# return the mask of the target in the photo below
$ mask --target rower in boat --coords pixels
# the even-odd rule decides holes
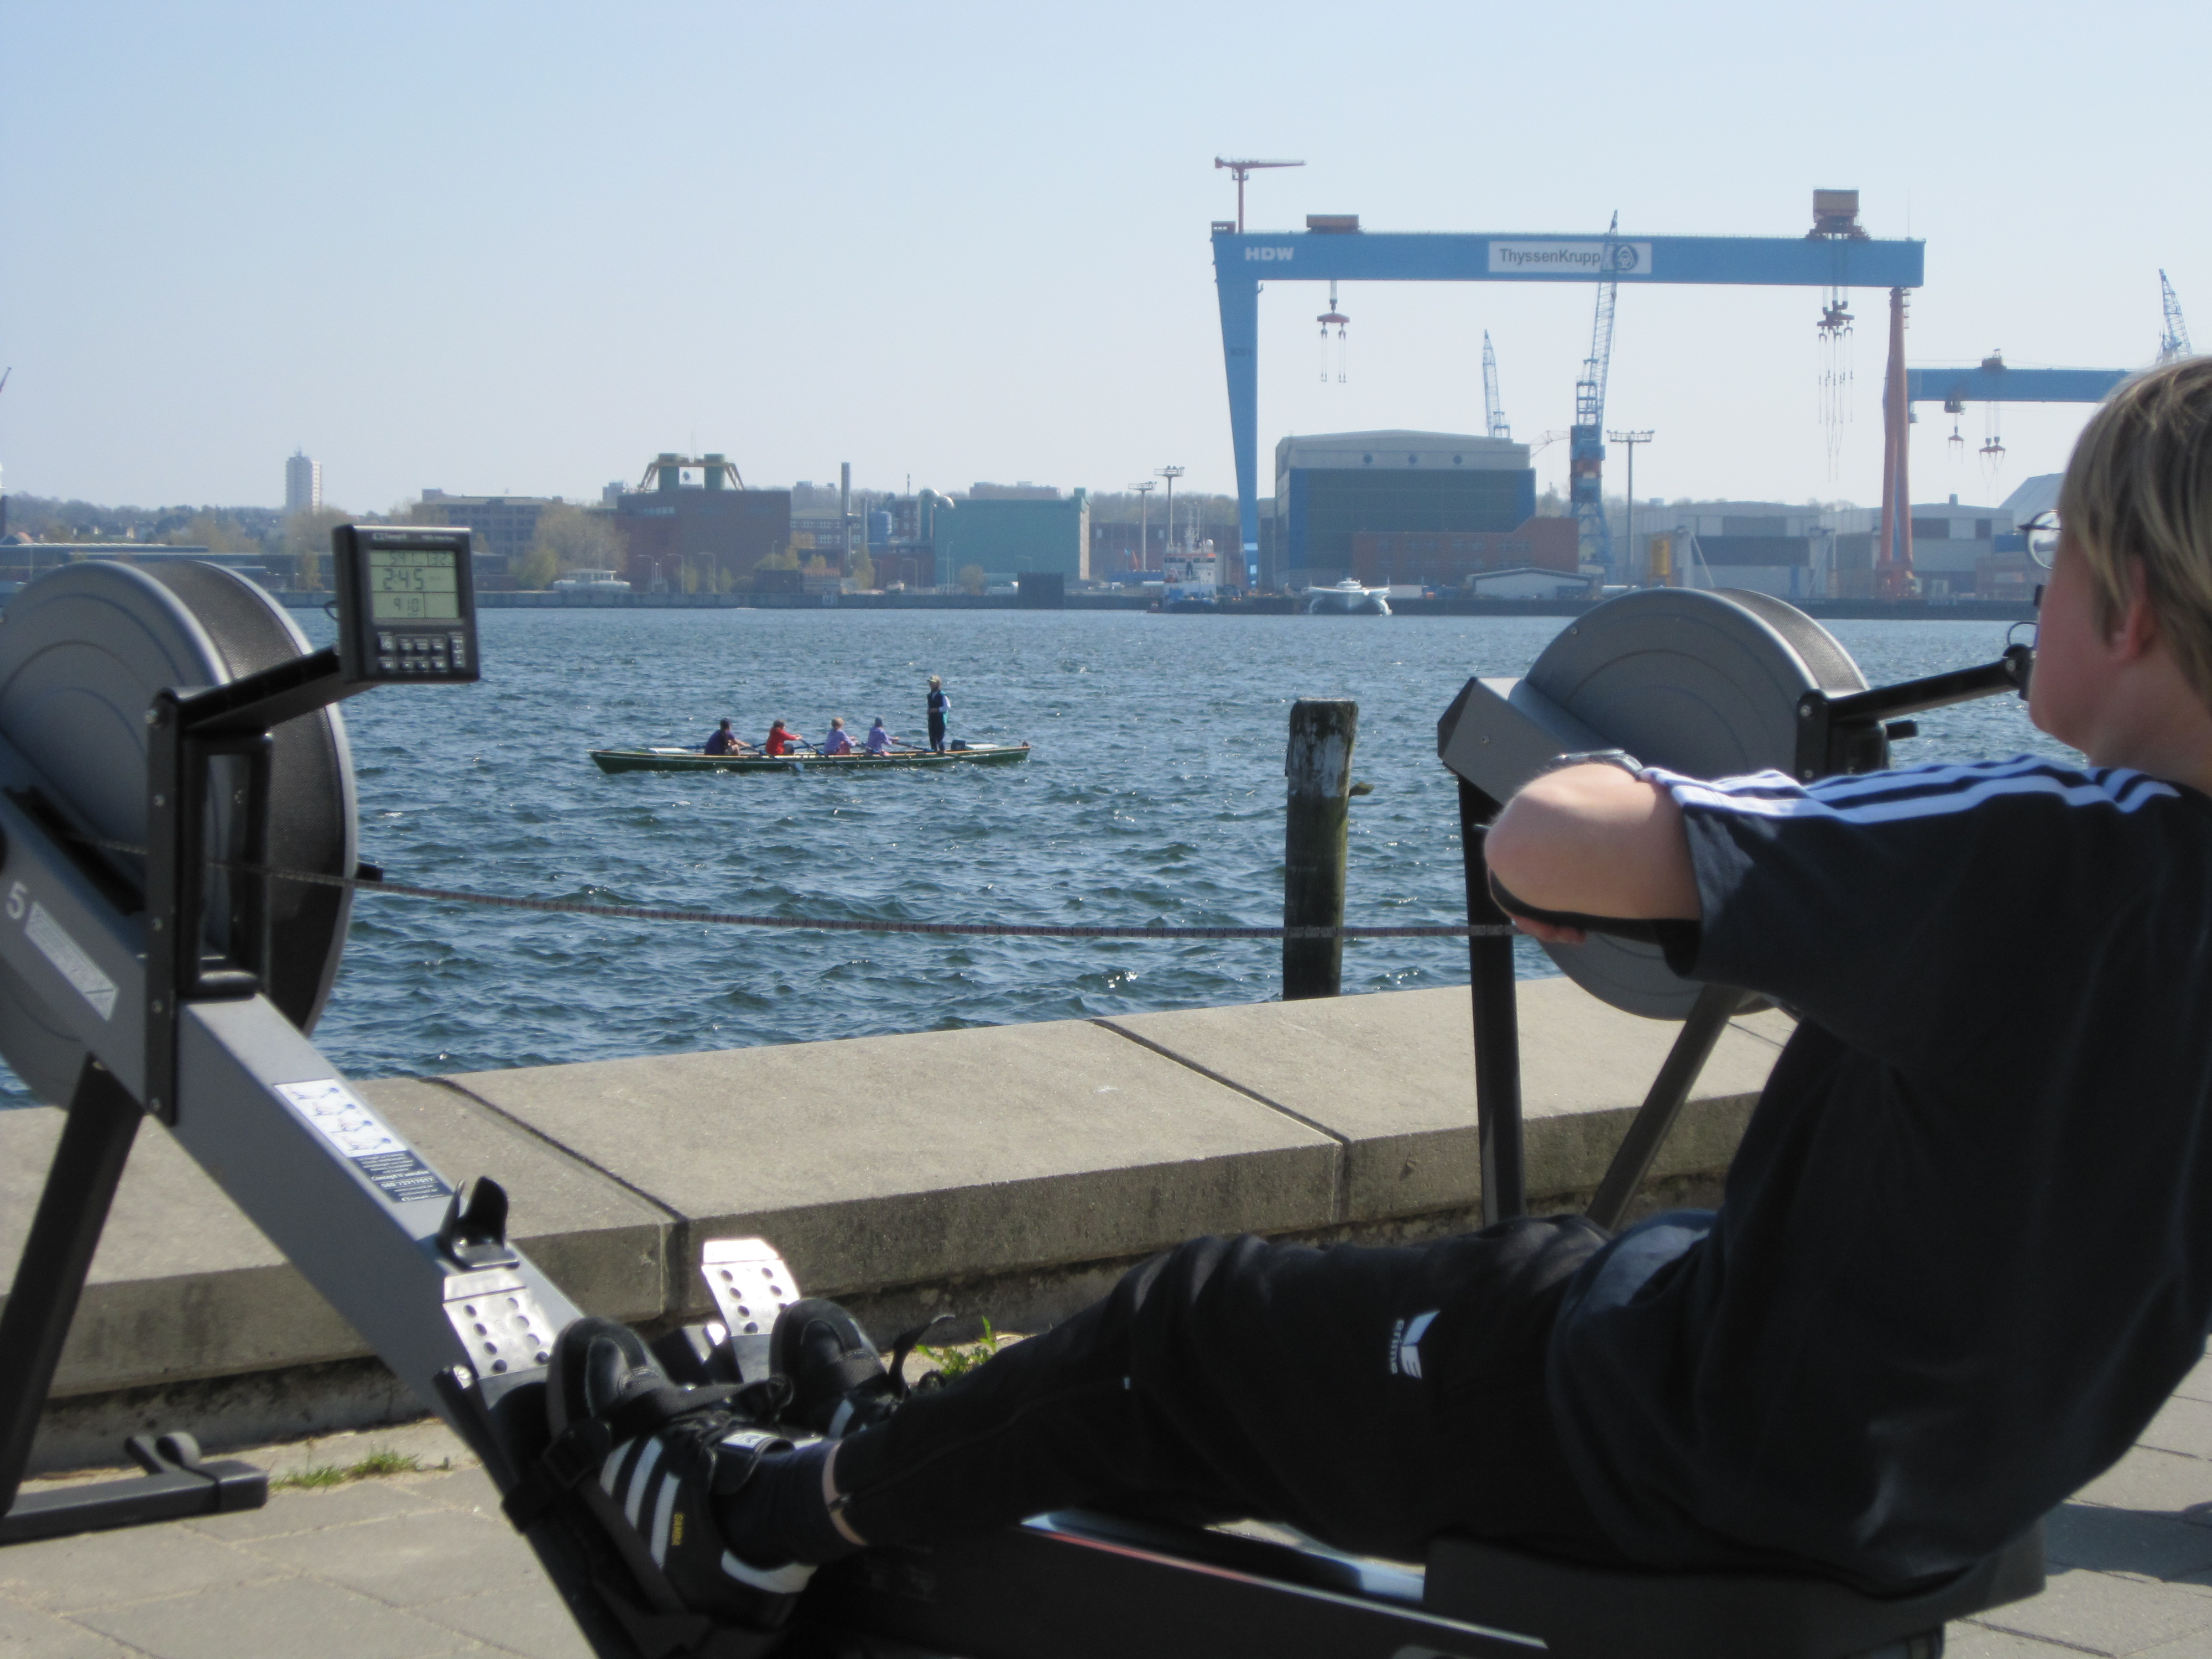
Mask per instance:
[[[822,745],[822,752],[828,756],[842,756],[850,754],[853,750],[852,740],[847,732],[842,717],[832,717],[830,723],[830,729]]]
[[[796,748],[805,746],[806,740],[799,734],[787,727],[785,721],[780,718],[773,722],[766,740],[764,753],[770,757],[784,757]]]
[[[750,752],[753,746],[736,736],[732,729],[732,721],[726,718],[721,720],[716,731],[707,739],[702,752],[708,756],[732,755]]]
[[[1029,758],[1030,745],[987,744],[949,747],[944,753],[891,742],[886,732],[881,750],[856,745],[851,752],[832,756],[801,744],[795,734],[787,732],[787,744],[782,753],[773,757],[757,749],[714,757],[681,747],[591,750],[590,758],[605,773],[691,771],[790,774],[796,771],[858,772],[889,768],[940,769],[951,766],[1015,764]]]
[[[893,752],[895,741],[885,729],[882,718],[878,715],[874,720],[865,738],[864,746],[866,755],[880,757]]]

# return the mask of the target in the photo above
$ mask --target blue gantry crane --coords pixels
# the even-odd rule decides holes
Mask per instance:
[[[1237,483],[1242,547],[1247,581],[1256,583],[1258,549],[1258,303],[1261,282],[1376,281],[1591,283],[1617,292],[1618,284],[1789,285],[1823,290],[1862,287],[1890,289],[1893,307],[1902,308],[1904,291],[1923,283],[1923,242],[1870,239],[1856,230],[1853,200],[1850,233],[1760,238],[1362,232],[1354,216],[1310,216],[1304,232],[1243,232],[1234,221],[1215,222],[1212,234]],[[1902,409],[1886,440],[1893,453],[1902,442]],[[1602,443],[1601,407],[1592,422]],[[1577,397],[1577,422],[1583,422],[1583,399]]]
[[[2134,371],[2121,369],[2018,368],[2006,365],[2000,354],[1993,354],[1974,367],[1909,368],[1906,373],[1906,398],[1909,403],[1941,402],[1948,413],[1959,414],[1966,403],[2098,403]]]

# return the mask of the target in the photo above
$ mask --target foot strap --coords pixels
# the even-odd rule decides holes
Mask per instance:
[[[896,1339],[890,1364],[890,1373],[894,1396],[902,1401],[909,1391],[905,1376],[905,1364],[915,1347],[939,1325],[959,1319],[959,1316],[948,1312],[935,1316],[921,1325],[902,1333]]]
[[[706,1411],[724,1408],[741,1390],[724,1384],[686,1391],[665,1385],[645,1390],[623,1401],[605,1413],[577,1422],[551,1441],[542,1455],[526,1468],[521,1480],[502,1498],[501,1510],[518,1531],[527,1532],[550,1508],[585,1480],[596,1476],[616,1444],[658,1431],[681,1419]]]

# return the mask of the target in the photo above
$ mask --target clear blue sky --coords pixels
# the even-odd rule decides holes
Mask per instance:
[[[115,502],[276,502],[295,446],[322,459],[331,500],[378,509],[425,488],[592,495],[663,448],[726,450],[753,483],[833,480],[842,459],[866,487],[1025,480],[1109,489],[1176,462],[1192,487],[1234,488],[1206,228],[1233,204],[1217,152],[1306,159],[1251,185],[1254,227],[1294,226],[1310,211],[1358,211],[1369,228],[1595,232],[1618,208],[1624,234],[1799,234],[1814,185],[1858,187],[1873,233],[1926,239],[1929,284],[1914,301],[1911,360],[2130,367],[2154,353],[2162,265],[2212,347],[2212,224],[2203,211],[2206,117],[2192,79],[2212,48],[2212,10],[2201,4],[902,4],[140,3],[25,0],[0,10],[0,461],[9,489]],[[1878,493],[1882,296],[1858,295],[1856,419],[1832,479],[1816,416],[1813,293],[1661,288],[1622,294],[1608,421],[1657,430],[1638,462],[1638,494],[1874,499]],[[1517,436],[1565,426],[1589,325],[1591,290],[1502,284],[1347,287],[1352,380],[1319,383],[1313,284],[1272,284],[1262,300],[1261,436],[1383,426],[1479,430],[1480,332],[1492,331]],[[1978,410],[1956,467],[1933,408],[1917,429],[1915,495],[1985,500],[2063,462],[2081,412],[2018,408],[2004,415],[2005,472],[1984,484]],[[1564,474],[1563,444],[1538,463],[1547,483]]]

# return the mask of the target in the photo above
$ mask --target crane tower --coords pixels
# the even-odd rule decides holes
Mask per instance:
[[[2160,272],[2163,312],[2164,328],[2158,362],[2161,364],[2193,355],[2185,320],[2174,289],[2162,268]]]
[[[1501,409],[1497,360],[1490,336],[1486,329],[1483,338],[1482,367],[1487,436],[1494,440],[1510,440],[1510,424]]]
[[[1579,542],[1583,561],[1613,567],[1613,549],[1603,503],[1603,417],[1618,285],[1614,279],[1599,283],[1590,352],[1576,387],[1576,410],[1571,434],[1570,470],[1570,501],[1580,529]],[[1609,271],[1618,268],[1614,251],[1618,228],[1618,212],[1613,213],[1604,243],[1605,268]]]

